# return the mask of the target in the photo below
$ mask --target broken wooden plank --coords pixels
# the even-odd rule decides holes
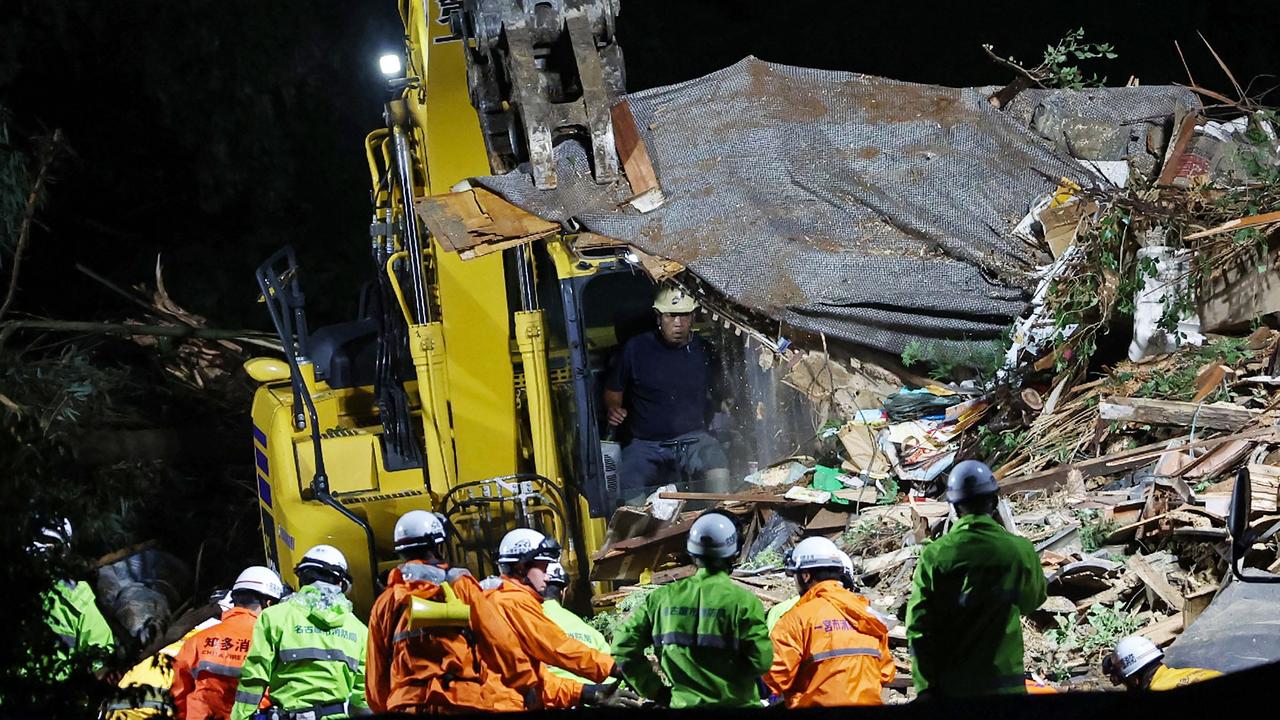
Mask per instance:
[[[1051,469],[1024,476],[1000,480],[1001,492],[1010,492],[1053,488],[1065,481],[1071,469],[1078,469],[1086,479],[1094,477],[1127,471],[1141,466],[1163,454],[1167,449],[1168,440],[1067,465],[1061,465]],[[1201,448],[1213,448],[1228,442],[1239,440],[1253,440],[1259,442],[1276,439],[1277,435],[1276,427],[1256,428],[1225,436],[1196,441],[1179,446],[1180,451]]]
[[[598,551],[592,559],[595,561],[641,547],[666,540],[672,537],[687,533],[693,522],[694,518],[689,518],[656,530],[649,534],[620,541],[607,546]]]
[[[1150,589],[1172,610],[1181,612],[1185,601],[1182,595],[1170,585],[1166,576],[1148,563],[1142,555],[1134,555],[1129,559],[1128,564],[1131,570],[1136,573],[1145,585]]]
[[[445,249],[455,252],[463,259],[470,259],[533,241],[559,231],[559,225],[540,218],[514,205],[495,193],[483,188],[472,188],[464,191],[424,197],[416,203],[417,212],[433,235]]]
[[[1176,131],[1176,137],[1166,156],[1162,171],[1157,181],[1158,186],[1170,186],[1177,176],[1188,147],[1195,133],[1196,127],[1206,121],[1201,115],[1190,114],[1183,118]]]
[[[1211,363],[1201,370],[1196,379],[1196,385],[1197,391],[1191,399],[1192,403],[1199,403],[1219,388],[1226,376],[1227,368],[1219,363]]]
[[[1185,236],[1183,240],[1195,240],[1254,226],[1275,223],[1280,223],[1280,211],[1276,211],[1234,219],[1212,228]]]
[[[1270,513],[1275,512],[1280,501],[1280,467],[1262,464],[1248,464],[1248,470],[1250,479],[1252,499],[1251,509],[1258,512]]]
[[[1214,477],[1233,467],[1241,460],[1249,454],[1257,443],[1250,440],[1234,440],[1220,445],[1192,460],[1190,464],[1181,468],[1176,476],[1182,477],[1193,480],[1199,478]]]
[[[1236,430],[1246,425],[1259,415],[1259,411],[1244,408],[1229,402],[1202,404],[1145,398],[1114,397],[1103,399],[1099,404],[1099,415],[1102,420],[1109,420],[1157,425],[1165,425],[1226,430]]]
[[[661,206],[664,202],[663,195],[645,144],[639,133],[634,116],[626,99],[611,108],[611,116],[615,139],[615,145],[623,165],[626,177],[631,186],[633,196],[629,202],[641,212],[647,212]]]

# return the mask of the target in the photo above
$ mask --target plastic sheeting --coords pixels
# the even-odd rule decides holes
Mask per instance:
[[[1195,667],[1212,669],[1227,673],[1280,661],[1280,621],[1275,610],[1280,599],[1280,584],[1232,582],[1212,602],[1209,606],[1174,642],[1166,651],[1165,664],[1177,668]]]
[[[913,84],[851,73],[798,68],[749,59],[691,82],[634,93],[627,98],[668,202],[645,215],[625,204],[631,193],[625,181],[601,187],[593,181],[586,151],[573,140],[556,146],[559,188],[540,192],[523,172],[474,180],[532,213],[563,224],[575,218],[586,229],[680,262],[737,304],[789,326],[897,354],[912,340],[963,343],[997,338],[1026,305],[1031,271],[1050,258],[1010,233],[1032,203],[1066,177],[1085,185],[1101,182],[1061,147],[1087,146],[1092,159],[1119,159],[1146,152],[1148,130],[1165,125],[1177,106],[1195,107],[1195,97],[1183,88],[1154,87],[1088,91],[1028,91],[1003,112],[986,102],[988,91]],[[1151,166],[1149,153],[1138,166]]]
[[[101,603],[108,608],[123,628],[141,645],[147,645],[164,630],[169,621],[172,609],[180,603],[191,580],[190,571],[181,560],[166,552],[153,549],[146,549],[99,569],[96,590]]]

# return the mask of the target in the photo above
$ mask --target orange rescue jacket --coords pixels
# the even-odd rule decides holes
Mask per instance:
[[[371,610],[366,661],[366,700],[374,713],[401,712],[523,711],[525,707],[521,690],[537,686],[539,680],[529,661],[520,654],[504,621],[471,575],[418,561],[410,561],[391,571],[386,590],[379,596]],[[437,602],[445,599],[441,585],[448,581],[458,599],[471,607],[470,625],[465,628],[424,628],[409,631],[409,607],[412,596]]]
[[[792,708],[822,706],[877,705],[882,703],[881,687],[894,679],[895,667],[888,645],[888,630],[882,622],[869,612],[866,598],[846,590],[837,580],[819,582],[809,589],[794,607],[779,620],[771,633],[774,649],[773,663],[765,679],[770,691],[785,697],[787,705]]]
[[[205,720],[209,718],[226,718],[230,716],[242,666],[249,648],[257,613],[246,608],[234,607],[222,613],[220,622],[187,638],[174,661],[174,671],[171,691],[179,718],[190,720]]]
[[[497,607],[518,641],[522,651],[533,663],[543,683],[541,698],[548,708],[562,708],[576,706],[581,696],[582,684],[543,671],[542,664],[558,667],[597,682],[602,682],[610,676],[614,666],[613,658],[569,636],[543,612],[540,598],[532,588],[503,576],[501,584],[487,593]]]

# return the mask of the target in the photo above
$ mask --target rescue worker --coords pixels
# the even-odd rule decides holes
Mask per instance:
[[[711,408],[711,388],[718,375],[718,361],[711,345],[692,332],[693,314],[699,304],[683,289],[669,286],[660,288],[653,303],[658,329],[632,337],[624,344],[617,363],[607,379],[604,395],[608,424],[612,430],[626,422],[632,439],[623,447],[620,478],[622,498],[629,504],[641,504],[652,489],[692,477],[702,482],[708,492],[729,492],[728,460],[719,442],[706,430]]]
[[[280,601],[284,594],[284,586],[276,572],[264,566],[250,566],[240,573],[230,591],[230,608],[222,614],[219,622],[194,634],[184,641],[174,663],[171,691],[178,717],[188,720],[202,720],[230,717],[242,668],[252,640],[254,627],[260,613]]]
[[[370,614],[365,695],[373,712],[429,713],[446,712],[519,711],[526,708],[522,690],[538,691],[539,681],[527,659],[511,643],[510,630],[468,570],[450,567],[442,561],[440,547],[446,539],[446,527],[435,513],[414,509],[398,519],[394,531],[394,547],[404,563],[390,572],[386,590],[378,597]],[[440,618],[414,629],[414,600],[429,602]]]
[[[92,666],[101,677],[105,672],[101,659],[115,649],[115,639],[109,624],[97,606],[95,593],[89,583],[59,578],[52,588],[44,593],[45,621],[70,655],[95,654],[100,658],[94,660]],[[49,556],[65,556],[69,551],[73,533],[70,521],[63,518],[41,529],[37,540],[29,548],[34,553]]]
[[[1134,691],[1148,690],[1165,691],[1221,676],[1221,672],[1215,670],[1198,668],[1171,668],[1163,664],[1163,652],[1149,639],[1139,636],[1129,636],[1119,641],[1113,653],[1103,658],[1102,669],[1114,685],[1124,685],[1127,690]]]
[[[1026,693],[1020,615],[1035,611],[1046,599],[1046,584],[1037,553],[1031,543],[1006,531],[993,517],[997,504],[998,484],[989,467],[973,459],[957,464],[948,477],[946,496],[959,517],[948,533],[923,548],[915,569],[912,595],[907,606],[907,636],[913,659],[913,680],[919,697]]]
[[[888,643],[888,627],[870,611],[867,599],[850,591],[844,584],[845,571],[841,551],[826,537],[811,537],[798,543],[788,558],[787,572],[793,575],[801,597],[793,609],[782,617],[771,633],[774,655],[772,666],[765,680],[771,692],[784,697],[789,708],[882,704],[881,687],[894,679],[895,667]]]
[[[347,561],[339,549],[321,544],[308,550],[294,569],[301,589],[280,603],[263,610],[258,617],[236,691],[230,720],[250,720],[269,688],[272,713],[287,720],[338,718],[367,712],[364,675],[367,629],[353,613],[351,601],[345,597],[351,585]]]
[[[755,596],[734,584],[729,576],[739,551],[738,532],[734,521],[721,511],[710,511],[700,516],[691,526],[686,548],[699,568],[695,575],[654,590],[616,633],[612,650],[630,682],[642,696],[673,708],[706,706],[759,707],[761,700],[759,680],[773,662],[773,648],[766,629],[762,605]],[[644,652],[651,644],[670,686],[665,685],[651,666]]]
[[[547,617],[557,624],[568,636],[602,653],[609,653],[609,646],[602,633],[562,605],[563,595],[568,583],[567,573],[559,562],[552,562],[548,566],[545,588],[542,592],[542,608]],[[564,678],[585,684],[589,681],[561,668],[551,667],[549,671]]]
[[[177,716],[177,710],[170,690],[174,680],[174,663],[186,640],[197,633],[220,622],[221,615],[232,608],[229,591],[223,591],[208,605],[191,609],[173,621],[164,635],[153,642],[161,643],[159,649],[148,654],[125,673],[116,686],[121,690],[104,704],[102,718],[106,720],[145,720],[149,718]],[[204,619],[191,626],[187,621],[202,615]],[[207,615],[211,607],[217,611],[211,616]]]
[[[145,720],[150,718],[175,716],[175,706],[169,688],[173,679],[173,663],[182,646],[182,641],[177,641],[162,648],[156,653],[142,659],[123,675],[117,684],[118,692],[103,704],[101,717],[105,720]]]
[[[578,706],[639,707],[641,699],[618,684],[603,684],[608,678],[621,676],[613,658],[570,637],[542,611],[541,594],[546,589],[548,565],[559,560],[561,549],[556,541],[533,529],[519,528],[507,533],[499,544],[498,561],[502,575],[487,593],[512,630],[522,652],[529,658],[543,685],[540,701],[550,709]],[[548,667],[559,667],[590,680],[592,684],[574,682],[550,673]]]
[[[799,601],[802,593],[798,593],[768,609],[766,617],[767,628],[771,632],[783,615],[790,611]],[[840,555],[845,573],[841,579],[843,586],[852,592],[856,592],[856,585],[853,578],[854,568],[852,561],[848,554],[837,549]]]

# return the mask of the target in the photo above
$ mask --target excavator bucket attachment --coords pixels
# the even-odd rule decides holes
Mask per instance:
[[[593,159],[595,181],[602,184],[614,182],[620,176],[610,111],[624,91],[623,57],[615,36],[618,0],[468,0],[453,14],[454,32],[463,35],[471,100],[479,116],[493,173],[506,173],[527,160],[538,189],[553,189],[557,183],[553,145],[560,136],[573,135],[583,141]]]

